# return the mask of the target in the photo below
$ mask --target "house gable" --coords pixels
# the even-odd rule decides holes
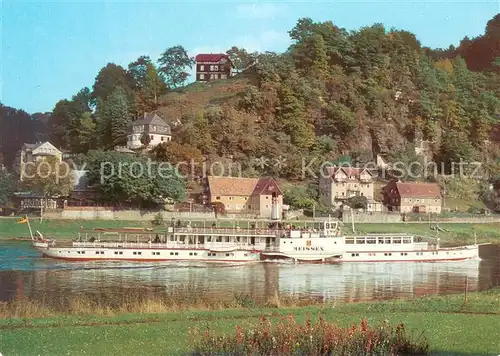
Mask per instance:
[[[54,156],[62,154],[60,150],[59,150],[49,142],[48,141],[39,145],[32,149],[32,154],[35,155],[54,155]]]

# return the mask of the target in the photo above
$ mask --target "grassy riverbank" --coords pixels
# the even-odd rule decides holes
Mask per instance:
[[[187,310],[174,312],[142,314],[134,313],[120,313],[111,316],[83,315],[58,316],[47,318],[13,318],[0,320],[0,351],[5,355],[60,355],[75,354],[168,355],[181,354],[188,351],[188,333],[191,328],[198,327],[202,330],[208,325],[219,332],[232,332],[237,324],[245,328],[256,322],[263,314],[275,323],[281,316],[293,314],[297,322],[303,322],[308,314],[314,319],[321,315],[325,320],[345,326],[359,322],[364,316],[372,326],[387,321],[392,325],[403,323],[417,336],[424,331],[434,355],[497,355],[500,349],[497,333],[500,327],[500,289],[484,292],[470,293],[466,305],[462,295],[445,296],[432,296],[414,299],[353,304],[319,304],[297,307],[282,307],[276,299],[273,305],[257,304],[247,308],[241,306],[223,310],[218,307],[213,310]]]
[[[41,223],[37,220],[33,219],[31,223],[33,231],[39,230],[47,237],[58,239],[69,239],[77,237],[81,226],[86,229],[103,228],[144,227],[153,228],[152,222],[104,220],[46,220]],[[454,245],[474,243],[474,233],[476,234],[478,242],[500,243],[500,223],[485,223],[481,224],[459,223],[441,223],[440,228],[447,230],[439,234],[442,244],[449,244]],[[417,223],[387,223],[381,224],[361,223],[355,225],[356,231],[364,233],[391,233],[402,232],[426,236],[435,236],[437,232],[430,230],[429,224]],[[26,224],[16,224],[17,219],[3,218],[0,222],[0,239],[29,238],[29,231]],[[225,220],[219,220],[218,225],[224,227],[232,226],[237,223],[242,227],[248,226],[249,222],[245,221]],[[192,220],[192,225],[203,226],[203,221]],[[349,226],[344,226],[343,231],[348,234],[352,233]],[[166,226],[154,228],[159,231],[165,231]],[[215,221],[206,221],[204,225],[209,226]],[[301,222],[291,221],[294,225],[301,226]],[[262,222],[259,222],[260,226],[266,225]]]

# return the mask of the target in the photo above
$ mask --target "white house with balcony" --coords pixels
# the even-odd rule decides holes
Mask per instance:
[[[150,149],[161,143],[171,141],[171,127],[160,117],[155,113],[145,113],[143,117],[136,120],[129,124],[127,139],[127,149],[137,149],[145,146],[146,148]]]

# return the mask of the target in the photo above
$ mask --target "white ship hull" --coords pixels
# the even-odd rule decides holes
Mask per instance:
[[[425,250],[374,250],[370,251],[356,250],[346,251],[343,255],[342,262],[431,262],[454,261],[459,261],[479,258],[479,245],[470,245],[454,248],[444,248]]]
[[[234,249],[229,252],[213,251],[207,248],[177,248],[164,246],[140,247],[122,247],[118,248],[106,247],[91,247],[87,246],[77,247],[76,246],[66,247],[50,246],[46,243],[34,243],[34,247],[46,257],[63,260],[72,261],[125,261],[136,262],[173,261],[186,262],[186,261],[219,263],[226,262],[256,262],[260,260],[260,253],[247,250],[242,250]]]

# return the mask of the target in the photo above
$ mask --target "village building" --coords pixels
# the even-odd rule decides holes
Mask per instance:
[[[204,203],[207,204],[224,204],[226,213],[238,213],[250,215],[256,215],[260,217],[278,219],[282,217],[283,201],[283,193],[277,183],[273,178],[250,178],[228,177],[220,177],[210,176],[207,180]]]
[[[381,204],[374,201],[374,179],[372,174],[369,170],[361,168],[341,167],[326,167],[324,174],[319,178],[319,188],[320,200],[329,206],[340,206],[351,198],[357,196],[366,197],[367,201],[367,211],[381,211]]]
[[[214,80],[225,79],[231,77],[232,73],[233,65],[229,57],[225,54],[199,54],[195,57],[196,65],[196,81],[201,82],[205,82]]]
[[[21,182],[23,179],[23,173],[27,166],[28,165],[33,165],[42,160],[46,160],[49,156],[55,158],[58,162],[62,162],[63,155],[61,151],[47,141],[48,142],[42,142],[31,144],[26,143],[22,146],[21,150],[17,153],[14,165],[16,171],[19,175]]]
[[[143,147],[150,149],[161,143],[171,141],[171,126],[155,113],[146,113],[141,117],[129,124],[127,138],[127,149],[137,149]]]
[[[412,183],[392,182],[383,187],[384,203],[389,211],[397,211],[403,213],[415,212],[418,213],[431,213],[440,214],[442,210],[442,196],[438,184],[434,183]]]

